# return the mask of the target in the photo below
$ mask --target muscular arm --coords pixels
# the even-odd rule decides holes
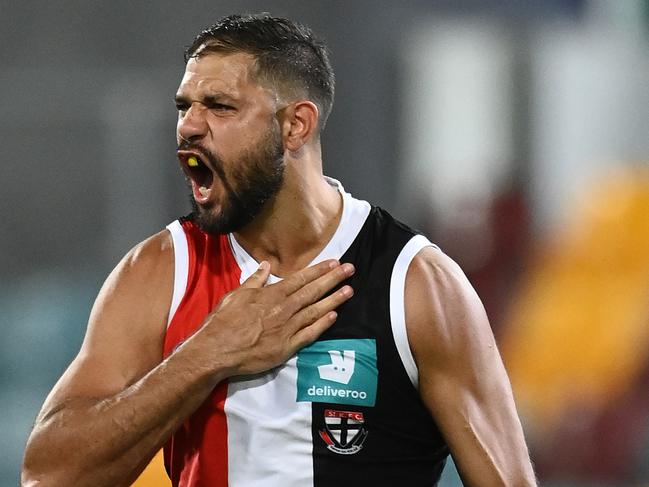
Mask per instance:
[[[426,247],[415,257],[408,271],[406,281],[406,318],[408,335],[419,372],[419,386],[421,397],[435,419],[445,437],[464,483],[470,486],[535,486],[536,482],[514,402],[510,384],[491,331],[483,306],[463,273],[453,261],[436,249]]]
[[[28,441],[22,473],[23,485],[117,486],[130,484],[183,420],[197,408],[219,382],[229,376],[264,371],[282,362],[299,348],[312,341],[336,320],[333,309],[352,295],[348,286],[321,300],[323,294],[350,275],[353,267],[326,262],[300,272],[277,284],[263,287],[270,272],[267,265],[261,267],[242,287],[226,296],[194,335],[163,362],[162,349],[173,282],[173,250],[169,234],[162,232],[141,244],[128,254],[109,277],[100,292],[92,311],[85,340],[79,353],[47,398]]]

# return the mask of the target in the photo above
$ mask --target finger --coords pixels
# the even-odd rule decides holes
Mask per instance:
[[[262,261],[260,264],[258,269],[242,283],[241,287],[250,288],[260,288],[264,286],[270,274],[270,264],[266,261]]]
[[[333,269],[326,274],[300,288],[289,297],[289,303],[296,311],[310,305],[318,300],[325,294],[343,281],[351,276],[355,271],[354,266],[348,262]]]
[[[293,294],[296,291],[304,286],[341,265],[337,260],[327,260],[299,271],[286,278],[279,283],[274,285],[283,290],[286,296]]]
[[[290,326],[294,329],[296,333],[301,329],[310,325],[320,319],[328,313],[334,310],[352,297],[354,293],[352,287],[347,285],[317,302],[306,307],[297,313],[290,321]]]
[[[291,345],[296,351],[315,342],[320,335],[334,324],[337,318],[337,313],[334,311],[330,311],[308,326],[301,329],[289,340]]]

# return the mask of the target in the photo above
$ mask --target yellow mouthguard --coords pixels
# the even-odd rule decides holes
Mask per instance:
[[[198,162],[197,158],[193,156],[192,156],[188,158],[187,163],[189,167],[196,167],[199,165]]]

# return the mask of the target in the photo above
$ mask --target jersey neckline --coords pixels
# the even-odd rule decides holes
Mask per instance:
[[[343,208],[341,217],[337,227],[332,237],[321,251],[306,267],[313,265],[328,259],[340,259],[351,245],[357,236],[366,220],[371,208],[368,202],[354,198],[351,194],[346,192],[338,180],[325,176],[326,181],[340,192],[342,198]],[[237,241],[233,233],[229,233],[228,238],[232,252],[241,271],[241,282],[244,281],[258,269],[259,264]],[[268,280],[269,284],[279,281],[283,278],[271,274]]]

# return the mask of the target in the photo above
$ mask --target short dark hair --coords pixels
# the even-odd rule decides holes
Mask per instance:
[[[185,51],[185,62],[210,52],[232,53],[243,52],[253,55],[256,62],[256,75],[262,79],[281,85],[306,97],[317,105],[319,110],[319,130],[323,130],[332,107],[335,87],[335,77],[329,60],[328,51],[323,41],[317,38],[309,28],[296,22],[283,18],[274,17],[267,13],[243,15],[229,15],[198,34],[192,43]]]

